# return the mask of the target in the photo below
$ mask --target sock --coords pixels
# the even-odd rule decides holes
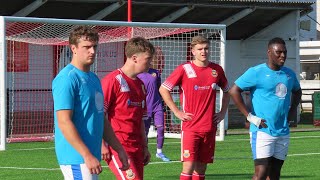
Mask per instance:
[[[205,175],[203,174],[197,174],[193,173],[192,176],[192,180],[205,180]]]
[[[191,174],[187,174],[181,173],[180,176],[180,180],[192,180],[192,175]]]
[[[158,149],[157,147],[157,153],[162,153],[162,149]]]

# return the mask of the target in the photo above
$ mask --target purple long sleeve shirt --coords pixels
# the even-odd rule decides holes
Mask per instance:
[[[159,73],[158,70],[150,68],[148,72],[146,72],[138,74],[138,78],[140,78],[143,82],[146,88],[147,92],[146,102],[147,104],[147,109],[148,117],[152,117],[153,113],[158,111],[161,110],[162,110],[162,100],[159,92],[159,88],[161,84],[161,78]]]

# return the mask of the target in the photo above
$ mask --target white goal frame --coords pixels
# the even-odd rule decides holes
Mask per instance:
[[[86,20],[60,19],[42,18],[0,16],[0,132],[0,150],[6,150],[7,134],[7,123],[7,94],[7,56],[6,51],[7,53],[6,40],[7,42],[6,33],[6,23],[9,22],[39,23],[65,24],[76,25],[103,26],[145,27],[158,28],[183,28],[206,29],[218,29],[220,32],[220,38],[219,43],[220,51],[220,64],[225,70],[225,55],[226,33],[226,25],[220,24],[193,24],[181,23],[183,24],[175,23],[164,23],[142,22],[124,22],[108,21]],[[223,141],[225,134],[225,123],[228,119],[227,115],[224,120],[222,120],[219,126],[218,131],[219,136],[215,137],[217,141]],[[174,133],[165,133],[165,138],[180,138],[180,134]],[[157,132],[151,128],[150,131],[150,137],[155,137]],[[222,98],[220,97],[218,102],[217,107],[221,108]],[[220,96],[224,93],[220,90]],[[161,79],[164,81],[164,78]]]

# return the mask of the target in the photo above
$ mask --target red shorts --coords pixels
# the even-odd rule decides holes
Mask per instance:
[[[216,133],[214,132],[190,132],[182,131],[181,134],[181,161],[195,161],[205,163],[213,163],[214,157],[215,145],[215,141]]]
[[[112,154],[112,156],[111,160],[107,161],[107,165],[108,164],[110,169],[116,177],[117,179],[130,180],[143,180],[144,163],[143,162],[143,151],[133,153],[129,152],[127,152],[127,154],[130,160],[130,165],[129,169],[125,171],[122,171],[118,168],[121,167],[121,161],[120,161],[117,153],[113,150],[111,150]]]

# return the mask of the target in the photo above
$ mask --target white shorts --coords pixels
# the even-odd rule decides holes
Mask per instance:
[[[78,164],[74,165],[60,165],[60,168],[63,174],[64,178],[64,180],[98,180],[98,175],[96,174],[91,174],[89,170],[85,164]]]
[[[264,132],[258,131],[256,132],[250,132],[250,140],[253,158],[254,160],[257,159],[272,157],[282,160],[285,160],[288,152],[289,141],[290,135],[281,136],[277,137],[272,136]]]

